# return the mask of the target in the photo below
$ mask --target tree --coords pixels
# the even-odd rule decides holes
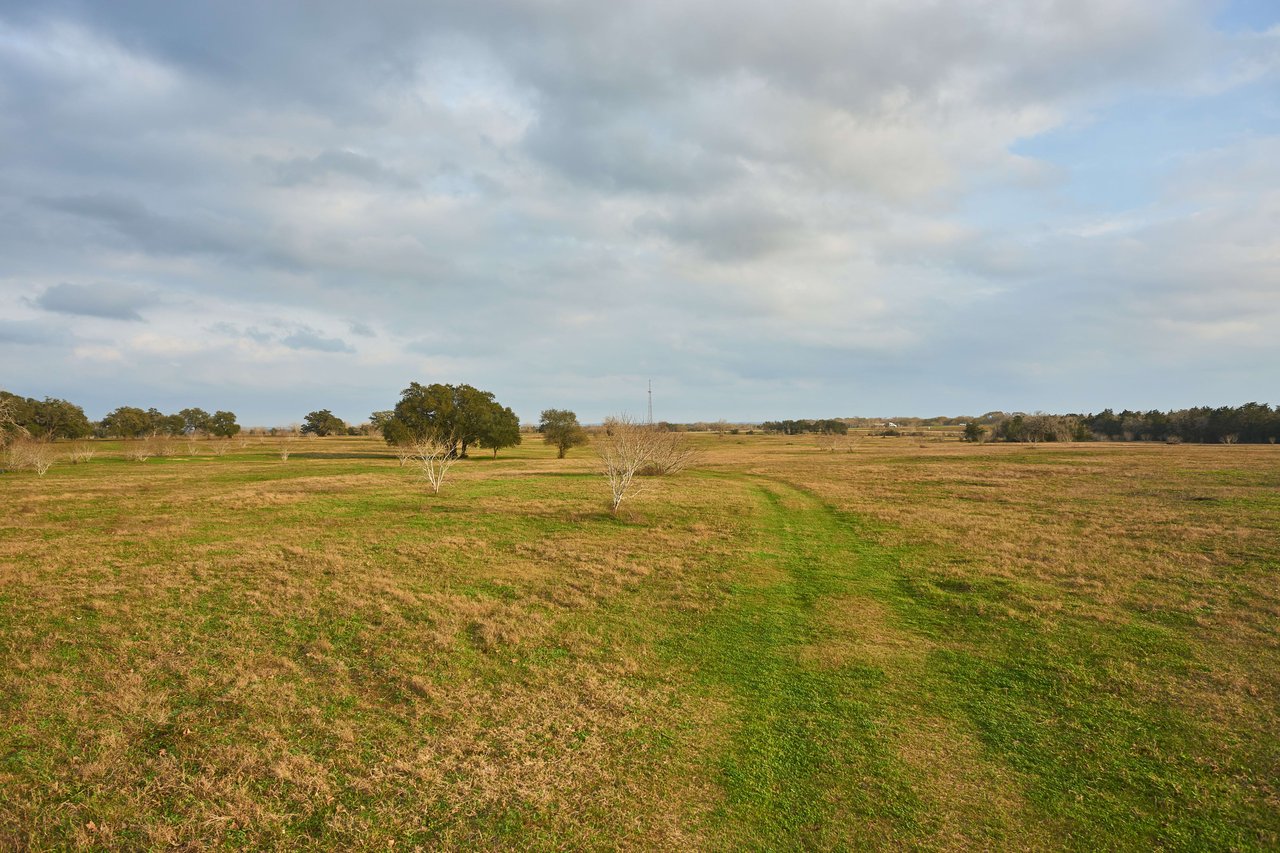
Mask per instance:
[[[413,457],[420,467],[424,477],[432,488],[434,494],[438,494],[449,469],[459,457],[453,444],[447,440],[441,441],[430,437],[413,442]]]
[[[498,449],[521,444],[522,439],[519,418],[511,408],[499,406],[495,403],[492,409],[490,418],[478,442],[480,446],[492,449],[495,459]]]
[[[655,447],[654,438],[660,434],[652,426],[635,423],[626,415],[606,420],[605,434],[598,438],[595,447],[611,492],[611,510],[615,515],[623,501],[637,494],[644,489],[635,485],[635,477],[653,461]]]
[[[578,421],[576,414],[570,410],[549,409],[542,411],[538,431],[542,434],[545,443],[556,447],[558,451],[558,458],[565,458],[567,451],[573,447],[588,444],[589,437]]]
[[[453,386],[437,383],[425,386],[414,382],[402,392],[401,399],[395,407],[393,418],[397,425],[392,428],[399,439],[415,444],[428,441],[447,445],[452,453],[456,452],[462,430]]]
[[[186,432],[186,421],[180,414],[162,415],[156,423],[157,432],[172,437],[180,436]]]
[[[963,433],[963,440],[968,442],[979,443],[983,441],[986,431],[982,425],[974,420],[970,420],[965,426]]]
[[[32,401],[33,417],[28,427],[32,435],[49,439],[62,438],[75,439],[84,437],[92,433],[92,427],[82,408],[64,400],[47,397],[41,402]]]
[[[388,410],[376,411],[370,414],[369,419],[370,426],[385,437],[387,428],[394,418],[394,411]]]
[[[100,424],[100,430],[104,435],[125,438],[135,438],[150,434],[154,428],[153,419],[149,412],[137,407],[121,406],[104,416]]]
[[[688,445],[685,435],[660,429],[652,424],[638,424],[625,416],[607,418],[603,437],[597,439],[596,450],[611,490],[611,510],[616,514],[622,501],[639,493],[643,488],[635,485],[635,476],[661,476],[678,472],[692,462],[697,453]]]
[[[305,417],[301,432],[305,434],[312,434],[322,437],[334,434],[342,434],[346,432],[347,427],[344,421],[326,409],[312,412]]]
[[[22,398],[0,391],[0,448],[4,447],[11,439],[27,437],[28,432],[18,420],[17,413],[18,403]]]
[[[649,460],[638,472],[641,476],[664,476],[677,473],[693,462],[697,456],[696,450],[690,446],[684,434],[663,430],[653,425],[648,425]]]
[[[184,433],[191,434],[209,433],[212,417],[209,413],[199,408],[185,408],[177,414],[184,420]]]
[[[469,445],[479,443],[491,448],[500,437],[489,432],[495,424],[504,432],[508,410],[498,404],[492,392],[482,391],[466,384],[454,385],[435,383],[425,386],[415,382],[404,390],[390,421],[383,425],[383,434],[389,444],[415,443],[429,441],[448,445],[453,456],[466,457]],[[518,418],[515,422],[518,431]]]
[[[216,436],[228,438],[240,432],[241,428],[237,422],[235,414],[229,411],[216,411],[210,419],[209,432]]]
[[[381,432],[387,444],[400,448],[410,447],[413,440],[405,423],[396,419],[391,419],[382,426]]]

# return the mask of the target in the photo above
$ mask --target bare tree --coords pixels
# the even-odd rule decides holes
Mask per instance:
[[[0,449],[4,448],[10,440],[21,440],[29,437],[31,433],[16,421],[14,413],[15,408],[11,398],[0,397]]]
[[[688,442],[685,434],[664,429],[656,425],[644,425],[649,434],[647,438],[650,445],[650,459],[638,472],[643,476],[663,476],[678,473],[697,459],[697,452]]]
[[[675,473],[687,466],[696,456],[682,434],[668,431],[653,425],[636,423],[627,415],[606,419],[603,434],[596,439],[595,447],[611,492],[611,511],[616,514],[622,502],[640,493],[645,488],[636,484],[636,476],[658,476]]]
[[[413,452],[412,457],[419,465],[425,478],[432,488],[434,494],[438,494],[448,471],[459,457],[455,452],[455,447],[452,441],[445,439],[426,438],[413,443],[412,448]]]
[[[595,441],[595,448],[603,467],[603,472],[611,490],[611,512],[616,514],[623,501],[643,491],[643,487],[636,486],[634,480],[640,470],[650,462],[652,449],[650,438],[653,432],[648,426],[633,422],[627,415],[606,419],[604,434]]]
[[[69,460],[74,464],[78,464],[82,462],[87,462],[92,459],[96,452],[92,445],[87,442],[81,441],[76,441],[71,446],[68,455]]]
[[[399,462],[400,467],[406,467],[410,462],[416,458],[415,448],[410,444],[402,443],[393,445],[394,452]]]
[[[292,450],[293,440],[290,438],[285,438],[279,446],[278,451],[281,462],[287,462]]]
[[[51,446],[48,442],[23,437],[13,442],[9,448],[9,461],[13,468],[34,470],[38,475],[43,476],[53,464],[55,454]]]
[[[231,447],[231,440],[228,438],[221,438],[211,441],[210,445],[211,451],[214,455],[220,457],[225,456]]]

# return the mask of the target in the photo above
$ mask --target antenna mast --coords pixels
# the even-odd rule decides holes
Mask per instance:
[[[651,378],[648,382],[648,398],[647,421],[649,425],[653,424],[652,386],[652,382]]]

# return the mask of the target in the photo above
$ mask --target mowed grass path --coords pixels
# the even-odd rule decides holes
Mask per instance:
[[[834,455],[772,439],[708,440],[702,469],[653,483],[620,520],[608,515],[588,454],[557,462],[541,446],[463,463],[437,499],[372,441],[307,442],[284,464],[264,444],[227,455],[56,467],[46,478],[6,475],[0,546],[0,847],[433,848],[975,849],[1266,849],[1278,844],[1274,586],[1278,545],[1261,545],[1276,517],[1271,456],[1225,477],[1217,464],[1177,474],[1177,488],[1216,493],[1186,506],[1204,529],[1184,537],[1210,565],[1179,568],[1189,545],[1148,535],[1148,551],[1171,561],[1118,600],[1079,580],[1086,567],[1066,554],[1049,561],[1075,582],[1042,570],[1022,524],[971,542],[957,532],[977,524],[968,500],[988,476],[1015,478],[1052,467],[1055,457],[897,443]],[[1132,482],[1132,460],[1078,455],[1108,485],[1096,492],[1099,514],[1126,510],[1108,489]],[[1084,512],[1041,524],[1042,538],[1080,533],[1093,517]],[[1213,588],[1215,612],[1237,628],[1230,643],[1199,613]],[[1131,541],[1097,542],[1088,544],[1128,569]],[[1004,490],[1013,512],[1037,509],[1029,491]],[[1078,473],[1063,463],[1045,478],[1062,486]],[[1145,480],[1151,503],[1171,506],[1158,481]],[[1209,682],[1230,702],[1205,699]]]

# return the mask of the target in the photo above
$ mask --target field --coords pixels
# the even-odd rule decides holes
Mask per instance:
[[[375,438],[299,441],[286,462],[266,438],[215,457],[206,447],[136,463],[105,441],[90,462],[0,475],[0,848],[430,849],[1274,849],[1280,846],[1280,448],[1271,446],[967,445],[951,440],[867,437],[831,448],[802,437],[702,435],[695,469],[653,480],[615,519],[589,447],[561,459],[537,442],[457,464],[438,497]]]

